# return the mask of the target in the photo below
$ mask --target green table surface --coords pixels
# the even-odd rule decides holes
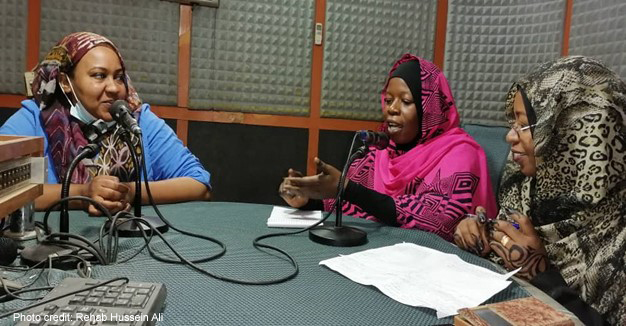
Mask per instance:
[[[165,284],[167,295],[163,321],[158,325],[444,325],[452,323],[452,318],[437,319],[434,310],[404,305],[384,295],[374,287],[358,284],[319,264],[323,260],[368,249],[409,242],[460,256],[464,261],[494,270],[503,271],[481,258],[461,250],[436,235],[420,231],[391,227],[361,219],[344,216],[344,225],[355,226],[367,232],[369,241],[364,245],[353,247],[332,247],[312,242],[306,233],[267,239],[262,242],[281,248],[294,257],[300,268],[299,274],[293,279],[277,285],[243,285],[226,282],[204,275],[184,265],[162,263],[152,258],[145,250],[126,263],[105,266],[94,265],[92,278],[103,279],[126,276],[132,281],[157,282]],[[160,211],[172,224],[181,229],[213,237],[223,242],[227,248],[226,254],[218,259],[198,265],[214,274],[249,280],[266,280],[288,275],[293,267],[281,256],[260,251],[252,247],[252,241],[260,235],[288,230],[268,228],[266,222],[273,208],[269,205],[219,202],[191,202],[187,203],[159,206]],[[164,236],[186,259],[196,259],[217,253],[220,247],[210,242],[190,237],[171,230]],[[95,240],[104,219],[91,217],[80,211],[71,211],[70,216],[70,231]],[[488,303],[529,296],[528,292],[514,282],[510,286],[490,299]],[[142,238],[120,238],[119,260],[129,257],[145,242]],[[53,286],[69,275],[76,277],[76,270],[64,271],[53,269],[48,278]],[[6,312],[28,304],[15,300],[0,305],[0,312]],[[173,256],[162,241],[155,238],[151,245],[158,252]],[[52,213],[50,222],[58,230],[58,213]],[[144,214],[154,215],[154,210],[144,206]],[[13,323],[9,317],[0,324],[9,325]],[[45,285],[46,277],[42,277],[37,284]],[[37,219],[41,221],[43,214],[37,213]]]

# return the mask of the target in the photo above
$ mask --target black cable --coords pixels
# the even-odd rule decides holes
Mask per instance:
[[[284,255],[294,268],[293,272],[286,276],[277,279],[260,281],[241,280],[214,274],[196,265],[196,263],[208,261],[219,257],[225,254],[226,248],[222,242],[211,237],[206,236],[182,230],[177,228],[168,221],[161,213],[155,203],[149,185],[144,153],[143,141],[140,137],[139,141],[142,154],[142,162],[140,171],[143,172],[143,176],[149,201],[160,219],[172,229],[182,234],[197,238],[204,239],[216,243],[222,248],[221,252],[213,256],[193,261],[188,260],[178,253],[174,247],[167,241],[159,231],[147,222],[139,217],[130,218],[119,224],[132,222],[145,225],[151,230],[151,236],[149,239],[141,226],[137,228],[141,230],[145,245],[152,257],[160,261],[164,262],[180,264],[182,263],[203,274],[217,279],[233,283],[249,285],[265,285],[281,283],[295,277],[299,272],[299,268],[295,259],[282,249],[266,244],[259,243],[259,241],[267,238],[301,233],[310,229],[325,221],[333,211],[328,212],[324,218],[316,223],[306,228],[292,232],[273,233],[260,236],[253,240],[253,246],[258,249],[263,248],[275,251]],[[152,237],[155,233],[166,245],[179,260],[173,260],[160,257],[154,253],[150,245]],[[117,237],[116,221],[119,215],[115,215],[112,219],[108,233],[109,239],[109,248],[111,249],[110,241],[113,237]],[[103,228],[101,228],[100,235],[100,247],[102,244]],[[356,134],[349,151],[351,152],[356,138]],[[137,255],[143,248],[143,247],[131,257],[131,258]],[[113,250],[108,250],[109,256]],[[116,258],[109,257],[112,261]]]
[[[75,168],[84,158],[92,156],[98,153],[99,149],[99,144],[91,143],[84,146],[76,156],[72,159],[64,177],[63,181],[60,195],[61,199],[69,197],[69,191],[71,183],[71,176]],[[66,201],[61,201],[60,217],[59,226],[60,232],[67,233],[69,232],[69,203]],[[65,238],[62,240],[66,240]]]
[[[119,277],[91,286],[87,287],[58,296],[37,303],[21,308],[14,310],[4,314],[0,315],[0,319],[10,316],[13,314],[28,310],[32,308],[40,306],[63,298],[82,292],[88,291],[96,288],[100,286],[106,285],[116,281],[121,280],[126,281],[119,285],[127,284],[130,280],[126,277]]]
[[[117,247],[119,243],[118,239],[119,240],[117,232],[113,232],[117,226],[117,220],[121,214],[125,214],[127,212],[118,212],[113,218],[110,222],[109,227],[107,245],[107,258],[109,263],[110,263],[116,260],[117,252]],[[100,244],[101,249],[103,245],[103,240]],[[115,246],[113,246],[113,241],[115,238]],[[115,255],[112,253],[115,249]],[[106,222],[103,226],[106,226]],[[102,230],[104,228],[101,228],[101,232]]]
[[[24,301],[30,301],[39,300],[43,298],[44,297],[30,298],[25,298],[18,296],[17,296],[19,289],[15,292],[11,292],[2,277],[0,277],[0,283],[2,287],[6,294],[5,295],[13,299],[16,299]],[[22,287],[22,289],[27,288],[31,286],[40,279],[43,274],[46,268],[42,268],[39,272],[36,278],[30,283]],[[35,266],[45,262],[48,262],[46,261],[42,261],[38,263]],[[48,276],[51,269],[51,267],[48,267]],[[48,281],[48,286],[50,286],[49,282]]]
[[[204,258],[190,261],[194,263],[201,263],[216,259],[224,255],[226,251],[225,245],[220,241],[214,238],[207,236],[186,231],[183,230],[176,227],[172,224],[163,216],[155,203],[150,190],[148,179],[147,170],[145,162],[145,152],[142,139],[140,137],[141,158],[142,162],[141,164],[142,168],[141,171],[143,174],[146,191],[150,203],[159,218],[170,228],[184,235],[200,239],[203,239],[214,243],[221,247],[221,251],[215,255]],[[180,261],[172,260],[155,256],[154,258],[163,262],[172,263],[180,263]]]
[[[121,132],[120,136],[127,146],[130,152],[132,161],[135,168],[135,195],[133,204],[134,212],[134,216],[139,217],[141,216],[141,206],[142,202],[141,193],[141,170],[143,165],[140,164],[134,145],[131,140],[130,134],[125,128],[120,128]],[[138,136],[140,143],[142,135],[140,133]],[[142,158],[143,156],[143,146],[142,149]]]
[[[27,289],[21,289],[11,293],[14,295],[18,295],[19,294],[37,291],[51,290],[55,287],[49,286],[45,286],[47,287],[42,287]],[[13,297],[8,294],[7,294],[0,296],[0,303],[8,301],[9,298],[14,299]]]
[[[51,229],[48,224],[48,219],[50,214],[55,207],[62,205],[72,200],[77,200],[86,201],[95,206],[99,210],[104,213],[108,220],[112,221],[113,219],[109,211],[102,204],[91,198],[83,196],[70,196],[61,199],[49,206],[46,210],[43,219],[43,227],[46,233],[46,237],[39,243],[50,245],[56,245],[74,247],[87,251],[99,261],[99,263],[104,265],[108,264],[107,258],[99,248],[89,240],[79,235],[62,232],[55,233],[51,233]],[[75,242],[67,241],[71,238],[83,242],[85,245]],[[58,237],[60,239],[54,239]]]
[[[15,279],[23,277],[27,273],[32,270],[39,265],[45,262],[46,261],[41,261],[31,266],[24,265],[18,266],[2,266],[2,269],[5,269],[9,271],[20,272],[24,272],[24,275],[20,276],[16,278]]]
[[[219,280],[237,284],[250,285],[264,285],[277,284],[292,279],[298,274],[299,270],[297,263],[292,257],[282,250],[268,245],[260,245],[263,247],[267,247],[277,251],[285,255],[294,267],[294,272],[284,277],[272,280],[262,281],[253,281],[236,279],[214,274],[202,268],[180,255],[158,230],[144,220],[139,219],[137,222],[142,223],[149,227],[151,231],[155,233],[180,260],[182,263],[203,274]],[[147,249],[151,252],[150,245]]]
[[[43,230],[45,234],[48,234],[52,232],[50,228],[43,223],[39,221],[34,221],[35,227],[38,227]]]
[[[86,251],[97,259],[99,263],[103,265],[107,265],[108,263],[105,257],[104,257],[98,252],[89,246],[67,240],[56,239],[54,240],[46,240],[41,242],[44,244],[48,244],[64,246],[72,247],[77,247],[77,249],[81,249]],[[65,233],[58,233],[61,237],[64,235],[68,236],[73,234]],[[80,250],[76,250],[75,248],[72,254],[79,254]],[[67,255],[61,255],[52,258],[62,257],[69,256]]]
[[[10,291],[3,278],[1,276],[0,278],[0,283],[7,296],[13,299],[16,299],[24,301],[32,301],[42,299],[42,297],[32,298],[23,298],[18,296],[13,292]],[[39,277],[38,275],[37,280]],[[42,271],[43,273],[43,268]]]
[[[181,256],[163,237],[161,233],[157,230],[150,226],[153,232],[156,231],[159,236],[170,249],[180,260],[178,261],[166,259],[159,257],[153,252],[151,247],[148,244],[147,248],[152,257],[160,261],[179,264],[183,263],[187,265],[201,273],[214,278],[232,283],[250,285],[265,285],[282,283],[295,277],[299,272],[299,267],[296,261],[288,253],[281,249],[270,245],[258,243],[260,241],[267,238],[288,235],[293,235],[301,233],[311,229],[324,222],[332,213],[332,209],[321,220],[306,228],[291,232],[272,233],[259,236],[253,240],[253,246],[260,250],[259,247],[276,251],[284,255],[294,268],[292,273],[284,277],[273,280],[265,281],[256,281],[240,280],[214,274],[207,271],[194,264],[201,261],[190,261]],[[225,253],[225,248],[222,243],[212,238],[180,230],[175,227],[166,219],[163,216],[154,202],[149,186],[147,172],[145,166],[145,156],[142,155],[144,183],[146,187],[146,191],[150,203],[161,220],[171,228],[183,234],[189,235],[193,237],[203,238],[218,243],[222,246],[223,250],[216,258]],[[143,153],[146,153],[143,149],[143,143],[140,139],[140,145]],[[352,142],[353,146],[356,140],[356,134]],[[352,145],[349,151],[352,152]]]
[[[52,229],[48,226],[48,218],[52,210],[61,204],[73,200],[80,200],[87,201],[92,204],[98,209],[105,214],[109,221],[113,219],[109,211],[100,203],[93,199],[89,197],[83,196],[70,196],[61,199],[49,206],[46,210],[43,219],[44,230],[47,232]],[[50,233],[45,233],[48,234]]]
[[[117,264],[121,264],[126,262],[135,257],[144,249],[148,247],[153,237],[153,233],[150,233],[150,237],[148,238],[146,233],[144,229],[139,225],[138,221],[145,221],[139,217],[133,217],[125,220],[117,224],[116,227],[130,222],[135,223],[136,227],[140,230],[145,241],[144,245],[140,248],[130,257],[120,262],[116,262],[117,250],[116,248],[113,262]],[[118,236],[117,232],[115,232],[114,235],[117,243]],[[117,229],[114,230],[117,231]]]
[[[51,233],[45,241],[47,243],[53,244],[57,241],[52,239],[56,237],[62,238],[64,236],[81,241],[81,242],[85,243],[87,248],[90,248],[90,250],[86,249],[82,246],[80,248],[88,251],[98,258],[101,264],[105,265],[109,262],[105,256],[103,252],[101,252],[99,248],[89,240],[77,234]],[[65,240],[61,240],[63,244],[69,244],[71,245],[76,243]]]
[[[73,257],[79,260],[80,260],[77,264],[77,272],[81,278],[90,278],[91,274],[91,264],[83,257],[79,255],[63,255],[66,256]]]
[[[23,287],[23,288],[27,288],[35,284],[36,281],[40,279],[43,274],[43,272],[45,269],[46,268],[41,268],[43,269],[40,269],[38,274],[36,278],[31,282]],[[43,260],[42,261],[33,266],[43,263],[48,261]]]
[[[150,226],[159,236],[170,249],[181,261],[176,261],[167,259],[163,259],[153,253],[149,245],[147,248],[152,257],[161,261],[170,261],[179,264],[183,262],[189,266],[203,274],[210,276],[214,278],[233,283],[252,285],[260,285],[275,284],[283,282],[293,278],[298,274],[299,270],[297,262],[287,253],[279,248],[263,244],[258,244],[258,241],[264,238],[263,236],[252,241],[255,248],[262,247],[273,250],[284,254],[291,263],[294,268],[293,272],[285,277],[273,280],[265,281],[255,281],[239,280],[211,273],[195,265],[195,263],[204,261],[202,260],[190,261],[181,256],[162,236],[160,232]],[[154,202],[149,186],[147,172],[145,165],[145,158],[142,139],[140,143],[142,151],[142,161],[144,180],[149,201],[160,219],[171,228],[183,234],[189,235],[193,237],[202,238],[219,244],[223,249],[215,258],[222,256],[227,251],[222,242],[206,236],[195,234],[185,231],[180,230],[175,227],[168,221],[163,216]]]

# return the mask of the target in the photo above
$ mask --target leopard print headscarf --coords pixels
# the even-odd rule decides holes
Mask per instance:
[[[626,83],[598,61],[583,57],[566,57],[542,65],[515,83],[508,93],[505,110],[508,118],[513,115],[513,100],[519,86],[524,89],[536,114],[537,124],[533,131],[537,168],[535,177],[525,177],[510,155],[501,181],[500,202],[501,207],[513,208],[529,216],[544,242],[551,262],[561,273],[568,284],[579,292],[583,299],[599,311],[611,324],[626,325],[626,98]],[[501,210],[498,217],[505,218],[505,213]]]

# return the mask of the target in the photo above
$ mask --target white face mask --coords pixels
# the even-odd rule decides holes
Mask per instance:
[[[69,85],[76,100],[76,103],[74,104],[70,101],[65,92],[64,93],[66,98],[71,105],[70,110],[70,114],[77,119],[83,123],[88,124],[96,120],[96,118],[87,111],[82,104],[78,99],[74,90],[71,82],[69,78],[67,78]]]

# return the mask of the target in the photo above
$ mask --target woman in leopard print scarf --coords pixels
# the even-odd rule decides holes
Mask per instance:
[[[535,172],[530,176],[524,172],[523,157],[512,148],[501,182],[499,201],[502,208],[498,217],[506,220],[512,210],[528,216],[544,246],[546,255],[552,268],[558,271],[569,287],[577,292],[584,301],[592,306],[611,324],[626,325],[626,164],[626,83],[601,63],[585,57],[566,57],[540,66],[513,85],[508,94],[506,104],[507,118],[514,119],[514,103],[517,92],[521,94],[527,114],[530,135],[534,146]],[[521,138],[523,132],[518,124],[517,135]]]

